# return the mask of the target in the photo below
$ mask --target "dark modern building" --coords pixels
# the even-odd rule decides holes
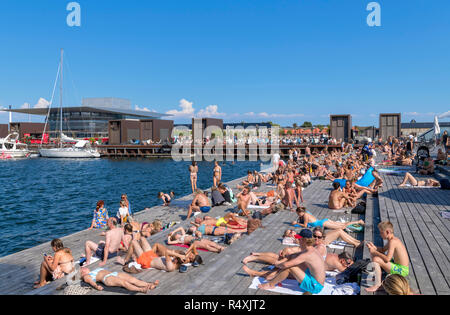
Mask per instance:
[[[109,125],[109,121],[128,120],[145,120],[158,119],[164,116],[171,116],[169,115],[146,111],[133,110],[130,101],[126,99],[114,98],[85,98],[82,102],[82,106],[74,107],[62,107],[62,129],[64,134],[70,137],[79,138],[95,137],[104,138],[108,137]],[[48,121],[51,137],[59,134],[61,122],[61,108],[51,108]],[[39,108],[37,109],[17,109],[5,110],[9,112],[45,116],[49,113],[49,108]]]

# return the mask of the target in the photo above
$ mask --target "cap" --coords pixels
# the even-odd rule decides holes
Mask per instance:
[[[299,234],[302,238],[310,239],[313,238],[313,234],[311,230],[307,229],[303,229]]]

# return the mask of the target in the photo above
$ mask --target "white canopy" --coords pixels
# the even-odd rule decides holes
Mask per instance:
[[[435,135],[440,135],[441,132],[438,119],[438,116],[435,116],[434,123],[434,127]]]
[[[90,141],[82,140],[80,141],[78,141],[75,146],[77,148],[82,148],[86,146],[89,142]]]

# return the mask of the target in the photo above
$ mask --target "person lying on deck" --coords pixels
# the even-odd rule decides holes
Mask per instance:
[[[181,244],[190,246],[193,245],[198,249],[205,249],[211,252],[220,253],[226,248],[212,241],[204,238],[199,238],[191,235],[187,235],[183,227],[180,227],[168,234],[168,238],[167,243],[169,245]]]
[[[315,242],[311,231],[305,229],[300,232],[300,250],[288,248],[278,255],[273,253],[267,253],[263,254],[255,253],[243,260],[244,265],[243,268],[249,275],[254,276],[265,277],[269,282],[258,286],[261,290],[273,289],[277,284],[290,277],[296,279],[299,283],[299,287],[305,291],[314,294],[318,294],[323,290],[325,279],[325,264],[323,258],[314,246]],[[246,264],[251,261],[264,261],[274,265],[275,269],[270,271],[257,272],[247,267]]]
[[[188,233],[189,233],[198,237],[202,237],[204,235],[208,235],[219,236],[224,235],[228,233],[230,234],[237,233],[245,233],[247,232],[247,228],[243,229],[234,229],[220,226],[220,227],[201,224],[191,223],[195,226],[189,228]]]
[[[372,242],[368,242],[367,246],[370,252],[372,262],[374,263],[375,269],[375,285],[365,290],[368,292],[376,292],[382,284],[381,280],[382,274],[381,269],[382,269],[389,274],[397,274],[406,277],[409,275],[409,257],[406,248],[400,239],[394,236],[394,229],[392,223],[388,221],[385,222],[380,222],[378,226],[382,239],[388,241],[386,245],[382,248],[377,248]]]
[[[202,190],[197,189],[194,195],[195,195],[194,199],[189,207],[187,218],[188,219],[190,218],[193,212],[198,213],[196,212],[208,213],[211,209],[211,204],[209,199],[204,193]]]
[[[178,269],[184,263],[188,263],[194,261],[198,255],[198,254],[194,246],[192,246],[184,252],[170,250],[162,244],[156,243],[152,248],[146,238],[141,238],[139,241],[133,240],[125,258],[119,257],[117,259],[117,263],[124,265],[132,259],[139,264],[140,264],[142,269],[146,269],[153,268],[170,272]]]
[[[409,173],[406,173],[404,178],[401,184],[399,184],[399,187],[404,187],[408,184],[410,184],[415,187],[439,187],[441,186],[439,181],[432,179],[427,179],[426,181],[422,180],[417,180],[414,176]]]
[[[103,291],[104,289],[102,286],[97,284],[97,282],[101,282],[105,285],[109,287],[121,287],[133,292],[137,292],[146,293],[150,290],[154,290],[159,283],[158,279],[152,283],[145,282],[138,279],[126,273],[120,272],[112,272],[102,268],[94,269],[96,270],[91,271],[86,267],[82,267],[80,270],[81,275],[81,279],[86,283],[90,285],[94,288],[99,291]]]
[[[40,280],[34,283],[34,289],[42,287],[46,285],[51,281],[57,280],[63,278],[67,274],[69,274],[73,272],[75,268],[74,265],[74,261],[71,250],[64,247],[63,242],[59,239],[53,239],[51,244],[52,249],[55,253],[54,257],[48,255],[44,255],[44,260],[41,265],[40,270]]]
[[[342,230],[346,228],[350,225],[358,224],[361,225],[365,225],[364,221],[362,220],[344,223],[342,222],[337,222],[329,220],[330,219],[317,220],[311,213],[307,212],[305,207],[298,207],[296,212],[298,216],[298,221],[293,222],[293,226],[297,224],[304,228],[315,228],[317,227],[338,230]]]
[[[206,215],[203,219],[198,217],[192,222],[190,223],[200,225],[202,224],[219,227],[219,226],[232,228],[233,229],[241,229],[239,228],[246,229],[248,220],[238,217],[238,215],[234,213],[227,213],[225,216],[218,219],[213,218]]]

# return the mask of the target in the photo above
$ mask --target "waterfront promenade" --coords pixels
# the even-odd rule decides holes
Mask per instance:
[[[411,260],[411,273],[408,279],[416,293],[435,295],[450,294],[449,284],[450,222],[441,217],[439,211],[450,209],[450,191],[435,189],[398,188],[401,177],[384,174],[385,184],[377,197],[368,197],[366,215],[353,215],[340,212],[332,213],[327,206],[329,192],[331,191],[331,182],[316,180],[304,190],[305,205],[311,213],[319,219],[328,218],[332,220],[365,220],[367,224],[365,232],[351,235],[360,240],[372,241],[378,246],[382,245],[376,226],[380,220],[390,220],[394,225],[396,235],[404,242]],[[136,276],[145,281],[160,280],[160,285],[149,295],[261,295],[274,294],[268,291],[248,289],[253,279],[242,270],[241,260],[252,252],[277,252],[284,248],[281,241],[283,232],[296,217],[295,212],[281,211],[263,219],[263,228],[257,230],[249,236],[244,235],[220,254],[200,251],[205,263],[197,268],[190,267],[187,273],[172,272],[168,273],[156,270],[148,270]],[[37,290],[32,289],[33,282],[37,280],[43,253],[51,253],[50,245],[47,243],[0,259],[0,294],[39,294],[58,295],[64,292],[58,288],[65,282],[60,280]],[[190,220],[184,221],[192,196],[187,196],[174,201],[170,208],[157,206],[134,215],[139,222],[159,219],[166,223],[170,221],[181,221],[179,225],[150,237],[150,245],[156,242],[164,243],[169,232],[180,226],[188,227]],[[89,240],[98,241],[102,239],[98,231],[84,231],[62,238],[64,244],[72,250],[76,260],[84,253],[84,241]],[[343,248],[358,259],[367,258],[368,252],[365,247],[356,248],[350,246]],[[123,289],[106,287],[102,292],[91,290],[89,294],[131,294]],[[213,208],[210,215],[214,217],[220,216],[234,208],[222,206]],[[112,271],[120,271],[122,266],[117,265],[114,260],[109,260],[105,268]],[[238,179],[228,183],[236,192],[236,185],[243,180]],[[259,191],[268,191],[275,188],[264,184]],[[258,268],[264,266],[251,263],[250,267]],[[98,262],[89,267],[94,268],[98,267]],[[338,253],[342,250],[328,249]],[[370,280],[365,286],[371,285]]]

